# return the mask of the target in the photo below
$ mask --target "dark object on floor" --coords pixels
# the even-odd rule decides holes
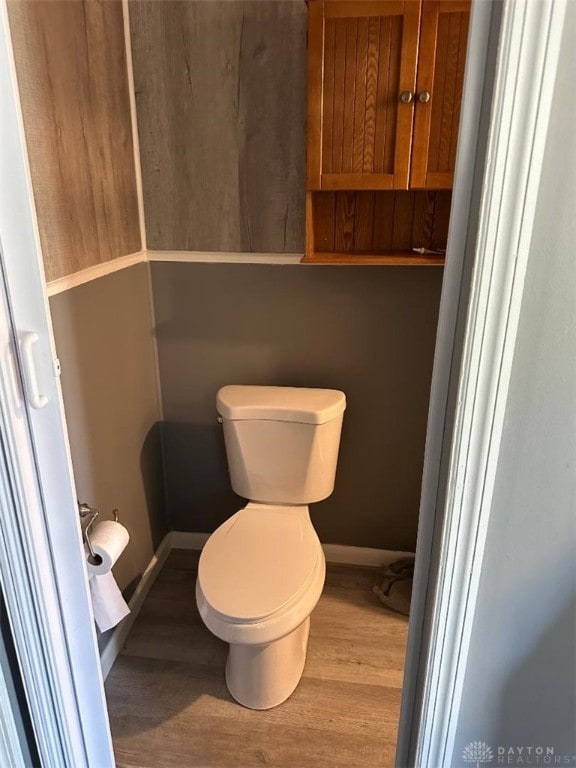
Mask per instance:
[[[385,568],[383,580],[381,584],[373,587],[373,590],[383,604],[390,608],[403,614],[408,615],[410,611],[410,606],[414,569],[414,557],[406,557],[398,560],[392,563]]]

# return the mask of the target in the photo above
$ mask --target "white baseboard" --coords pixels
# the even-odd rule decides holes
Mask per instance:
[[[144,572],[138,585],[128,604],[131,612],[115,629],[107,644],[100,654],[102,673],[105,680],[117,657],[142,607],[143,603],[161,568],[165,562],[171,550],[171,533],[165,536]]]
[[[415,556],[412,552],[379,549],[332,544],[322,544],[327,562],[331,563],[367,566],[385,566],[403,557]],[[201,550],[210,535],[206,533],[173,531],[169,535],[171,549],[188,549]]]
[[[415,557],[413,552],[389,550],[361,547],[333,544],[322,544],[327,562],[337,564],[346,564],[364,566],[375,566],[373,567],[385,566],[403,557]]]

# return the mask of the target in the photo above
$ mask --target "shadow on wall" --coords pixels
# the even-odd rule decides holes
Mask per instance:
[[[140,454],[140,468],[142,483],[146,500],[146,508],[151,532],[153,549],[156,551],[169,529],[167,522],[162,449],[162,423],[158,422],[150,428],[143,442]],[[140,580],[136,578],[136,583]]]
[[[167,521],[164,486],[164,478],[162,452],[162,423],[158,422],[152,426],[143,443],[140,454],[140,473],[146,501],[145,508],[151,533],[153,550],[156,551],[170,529]],[[123,597],[126,601],[130,600],[142,578],[143,572],[142,568],[122,590]],[[133,528],[129,534],[135,534]]]
[[[170,502],[167,506],[167,520],[169,529],[202,532],[210,532],[245,505],[245,501],[235,494],[230,485],[222,428],[216,421],[216,411],[214,405],[214,425],[201,425],[188,423],[166,422],[162,425],[164,452],[165,482],[170,491]]]
[[[553,747],[555,757],[561,756],[561,764],[552,759],[550,764],[576,765],[576,731],[574,725],[574,716],[576,712],[576,595],[564,605],[557,617],[539,637],[528,655],[517,665],[504,684],[501,699],[499,721],[501,725],[496,737],[496,744],[504,749],[533,746]],[[523,764],[517,755],[511,757],[511,764]],[[570,760],[566,761],[563,756],[569,756]]]
[[[156,551],[169,529],[166,518],[163,465],[162,458],[162,426],[159,421],[151,427],[143,443],[140,454],[140,468],[142,484],[146,501],[146,512],[151,533],[153,550]],[[144,569],[142,567],[122,590],[122,594],[125,600],[129,602],[142,578]],[[98,646],[101,653],[106,647],[115,630],[114,628],[104,632],[97,631]],[[131,538],[134,534],[133,524],[129,531]],[[100,519],[108,519],[109,515],[105,515]]]

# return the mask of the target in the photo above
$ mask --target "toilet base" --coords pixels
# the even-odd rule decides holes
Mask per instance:
[[[297,687],[303,672],[306,658],[310,621],[308,616],[300,626],[287,635],[268,644],[260,645],[230,644],[226,668],[226,681],[228,689],[235,700],[247,708],[262,710],[273,708],[287,699]]]

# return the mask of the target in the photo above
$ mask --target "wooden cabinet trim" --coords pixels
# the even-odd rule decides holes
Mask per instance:
[[[349,265],[417,266],[443,266],[445,262],[445,257],[441,255],[435,256],[424,256],[416,254],[412,255],[405,252],[391,252],[379,254],[347,253],[337,252],[333,253],[316,253],[304,256],[301,260],[302,264]]]
[[[390,190],[394,189],[393,177],[389,174],[368,174],[322,174],[321,189],[326,190]]]
[[[325,0],[324,9],[325,18],[353,18],[383,16],[403,15],[405,12],[405,7],[412,5],[419,5],[419,0]]]
[[[427,0],[423,5],[421,17],[420,39],[415,99],[420,92],[427,91],[432,92],[436,57],[436,47],[438,26],[439,8],[440,4],[438,0]],[[413,129],[414,139],[410,173],[410,184],[417,188],[425,188],[431,119],[431,101],[426,104],[418,104],[415,112]]]
[[[439,5],[439,13],[462,13],[469,12],[471,8],[471,0],[440,0]],[[428,0],[424,0],[424,2],[428,2]]]
[[[322,149],[323,82],[324,34],[323,0],[311,0],[309,4],[308,33],[308,109],[307,132],[307,184],[309,189],[321,189]]]
[[[409,188],[416,190],[422,189],[435,190],[450,190],[453,186],[453,172],[427,172],[422,183],[421,184],[411,183]]]
[[[414,120],[414,99],[408,104],[400,103],[400,93],[404,91],[414,92],[416,85],[416,74],[421,15],[421,3],[408,1],[404,16],[401,64],[398,99],[399,103],[396,130],[396,149],[395,154],[393,188],[398,189],[408,189]]]

